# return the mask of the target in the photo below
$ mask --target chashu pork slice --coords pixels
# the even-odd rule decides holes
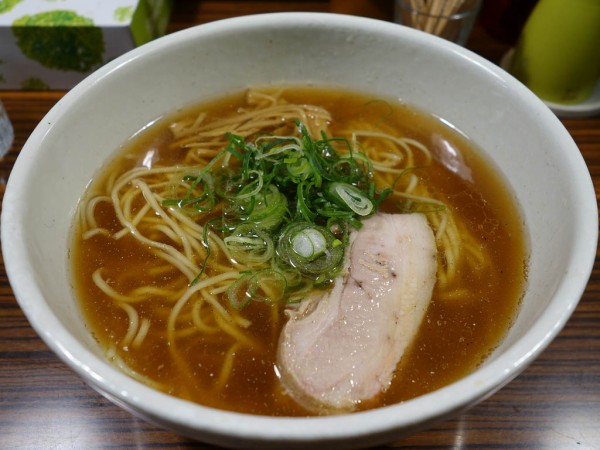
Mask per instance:
[[[388,388],[400,359],[417,332],[431,298],[436,276],[436,247],[434,235],[425,217],[420,214],[378,214],[364,221],[361,230],[352,234],[347,256],[347,269],[335,282],[331,291],[303,301],[297,309],[289,311],[289,319],[282,332],[279,345],[277,364],[282,382],[289,394],[306,407],[318,412],[351,410],[362,401],[373,398]]]

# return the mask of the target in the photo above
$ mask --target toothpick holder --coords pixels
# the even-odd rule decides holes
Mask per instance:
[[[482,0],[395,0],[395,21],[400,24],[421,30],[438,36],[464,46],[468,40],[482,4]]]

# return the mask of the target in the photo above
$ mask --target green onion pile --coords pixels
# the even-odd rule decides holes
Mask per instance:
[[[227,294],[233,307],[241,309],[252,300],[265,301],[298,301],[314,287],[324,287],[330,284],[344,266],[344,258],[350,231],[361,227],[361,219],[374,214],[383,199],[391,193],[391,188],[378,192],[373,181],[371,165],[364,153],[353,151],[347,140],[340,138],[327,138],[323,132],[319,140],[312,139],[303,123],[297,122],[298,136],[261,135],[251,140],[232,134],[227,135],[228,145],[196,175],[184,177],[183,182],[189,186],[184,197],[164,200],[164,205],[190,210],[194,213],[210,213],[221,200],[225,204],[222,214],[206,222],[204,229],[204,244],[208,255],[196,280],[202,276],[210,253],[208,242],[209,229],[220,234],[232,258],[237,262],[254,269],[245,272],[229,287]]]

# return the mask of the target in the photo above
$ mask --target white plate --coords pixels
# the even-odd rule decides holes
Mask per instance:
[[[590,98],[583,102],[575,104],[559,104],[541,99],[558,117],[566,118],[589,117],[600,114],[600,80],[599,80]],[[507,71],[514,53],[514,49],[511,49],[506,52],[501,61],[500,66]]]

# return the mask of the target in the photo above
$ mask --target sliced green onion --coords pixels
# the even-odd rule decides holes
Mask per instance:
[[[274,246],[273,241],[270,235],[259,228],[251,224],[242,224],[235,228],[230,235],[224,238],[224,242],[232,257],[239,263],[251,265],[262,264],[267,262],[274,256]]]
[[[227,290],[227,296],[232,307],[239,310],[248,305],[250,301],[268,302],[272,303],[284,300],[287,284],[285,276],[279,272],[271,269],[266,269],[254,273],[250,272],[244,273],[235,281],[231,284]]]
[[[259,194],[263,186],[263,175],[261,171],[255,170],[249,170],[247,178],[249,178],[254,174],[254,179],[247,185],[242,188],[240,192],[236,196],[239,200],[251,197]]]
[[[230,303],[233,308],[240,310],[244,308],[251,301],[251,297],[248,290],[249,281],[251,277],[251,273],[247,273],[242,275],[235,281],[229,286],[226,292]]]
[[[252,300],[268,302],[281,302],[284,298],[287,285],[286,279],[283,274],[277,271],[269,269],[261,270],[250,277],[248,288],[248,294]]]
[[[284,229],[277,244],[277,253],[281,260],[304,275],[314,278],[321,276],[328,278],[334,278],[342,265],[344,254],[344,247],[339,245],[333,246],[333,242],[337,240],[335,236],[325,228],[306,222],[294,222]],[[302,240],[307,239],[306,246],[297,244],[298,239]],[[314,247],[310,250],[310,244],[318,247],[316,253]],[[325,240],[325,244],[321,243],[321,238]],[[315,238],[318,234],[322,237]]]
[[[310,261],[320,256],[325,252],[327,243],[325,238],[321,232],[314,228],[307,228],[302,230],[292,237],[292,250],[297,254]]]
[[[259,194],[246,198],[239,199],[235,198],[230,201],[230,206],[225,210],[227,224],[233,228],[240,223],[252,223],[258,228],[269,231],[275,229],[280,226],[285,219],[288,213],[288,204],[286,196],[273,184],[268,184]]]
[[[219,221],[219,218],[214,218],[209,220],[204,224],[203,229],[203,233],[201,241],[202,244],[205,249],[206,253],[205,257],[202,263],[200,271],[196,277],[192,281],[190,284],[192,286],[196,284],[200,279],[204,273],[207,265],[208,260],[211,254],[210,246],[208,240],[209,227],[213,226],[214,223]]]
[[[266,230],[272,230],[278,227],[283,221],[287,213],[288,204],[287,199],[274,184],[270,184],[264,193],[256,198],[256,204],[252,212],[247,216],[246,220],[255,224],[259,227]]]
[[[344,205],[360,216],[367,216],[373,211],[374,207],[373,202],[362,192],[357,188],[346,183],[334,182],[327,185],[325,189],[326,195],[334,202],[340,205]]]
[[[341,240],[337,239],[332,242],[332,246],[333,248],[343,245],[343,242]]]
[[[314,221],[317,215],[314,211],[312,211],[309,205],[311,204],[310,197],[311,183],[302,182],[297,185],[296,197],[297,195],[297,214],[304,219],[310,221]]]
[[[308,179],[312,170],[308,159],[304,158],[297,158],[291,159],[285,161],[288,173],[295,179],[304,181],[304,180]]]

